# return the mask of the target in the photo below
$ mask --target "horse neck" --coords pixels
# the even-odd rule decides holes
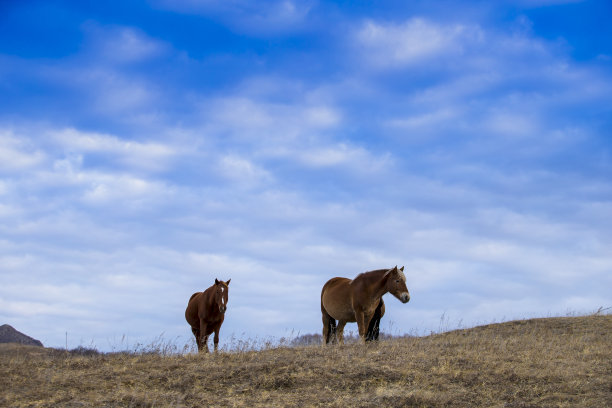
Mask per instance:
[[[368,288],[375,297],[381,297],[388,292],[386,286],[387,280],[385,276],[387,270],[377,270],[365,273],[361,276],[365,284]]]
[[[216,309],[217,310],[216,306],[215,297],[215,290],[214,285],[209,288],[206,291],[204,298],[204,305],[205,309],[211,313],[214,313]]]

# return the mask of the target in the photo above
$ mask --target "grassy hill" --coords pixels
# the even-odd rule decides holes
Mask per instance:
[[[288,406],[387,407],[423,406],[474,407],[612,407],[612,314],[577,317],[534,319],[495,324],[423,337],[412,337],[386,340],[366,346],[360,344],[326,347],[314,346],[204,355],[165,355],[156,352],[137,354],[85,354],[15,345],[1,345],[0,354],[0,407],[42,407],[46,406],[165,407],[247,406],[252,407]]]

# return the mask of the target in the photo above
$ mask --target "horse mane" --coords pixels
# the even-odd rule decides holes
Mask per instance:
[[[356,276],[353,280],[357,280],[357,279],[369,281],[382,278],[379,275],[386,273],[389,269],[377,269],[379,270],[374,270],[361,273]]]

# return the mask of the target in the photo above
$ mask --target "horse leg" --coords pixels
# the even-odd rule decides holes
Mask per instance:
[[[326,311],[322,311],[323,333],[323,340],[324,344],[329,344],[331,340],[333,342],[336,333],[336,322]]]
[[[219,324],[215,329],[214,332],[214,340],[213,338],[214,344],[214,352],[216,353],[218,349],[220,327],[220,325]]]
[[[200,350],[200,332],[199,328],[193,327],[192,325],[191,329],[193,334],[195,338],[196,343],[198,350],[199,352]]]
[[[365,339],[366,343],[368,341],[377,341],[379,337],[379,330],[380,318],[378,318],[375,314],[370,321],[366,335]]]
[[[359,310],[355,310],[355,316],[358,327],[358,332],[361,339],[363,339],[365,334],[364,327],[364,315],[363,311]]]
[[[330,317],[326,313],[322,312],[322,321],[323,325],[322,334],[322,340],[323,344],[328,344],[329,342],[329,336],[330,332],[329,321]]]
[[[359,335],[362,341],[365,342],[369,323],[371,318],[371,315],[369,315],[365,314],[362,310],[357,310],[359,311],[355,311],[355,315],[358,326]]]
[[[207,332],[207,326],[206,322],[202,319],[200,319],[200,336],[199,351],[200,351],[204,350],[207,354],[209,352],[208,345],[208,337],[210,337],[206,334]]]
[[[201,338],[201,345],[202,349],[205,353],[209,353],[208,342],[209,335],[203,335]]]
[[[337,332],[337,340],[340,345],[344,344],[344,337],[343,333],[345,325],[346,325],[346,321],[342,320],[340,320],[338,321]]]
[[[382,311],[382,306],[383,304],[381,299],[369,323],[366,337],[366,341],[377,341],[379,338],[380,323]]]

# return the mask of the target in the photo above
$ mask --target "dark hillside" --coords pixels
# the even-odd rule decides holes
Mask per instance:
[[[42,347],[44,345],[40,341],[26,335],[18,331],[8,324],[3,324],[5,325],[0,326],[0,343],[17,343],[25,345],[38,346]]]

